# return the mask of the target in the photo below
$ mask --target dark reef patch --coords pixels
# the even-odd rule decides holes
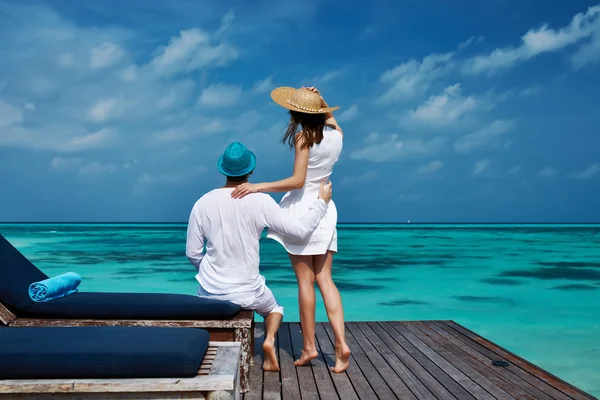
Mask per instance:
[[[394,301],[384,302],[379,302],[378,304],[382,306],[396,306],[417,305],[429,305],[430,303],[414,300],[392,300]]]
[[[484,278],[486,279],[481,279],[481,282],[488,284],[494,285],[509,286],[516,286],[524,284],[524,282],[515,279],[503,278]]]
[[[508,305],[513,306],[517,305],[515,301],[511,299],[499,297],[483,296],[474,296],[465,295],[461,296],[455,296],[453,297],[461,301],[475,303],[494,303]]]
[[[590,269],[562,267],[556,267],[552,268],[541,268],[526,270],[514,270],[501,272],[496,276],[501,277],[514,277],[531,278],[545,280],[559,279],[576,280],[600,281],[600,271]]]
[[[568,285],[563,285],[552,287],[552,289],[568,291],[586,291],[596,290],[600,289],[596,286],[589,285],[583,284],[566,284]]]

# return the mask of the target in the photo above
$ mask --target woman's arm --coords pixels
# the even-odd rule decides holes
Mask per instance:
[[[328,125],[334,126],[336,130],[338,130],[342,136],[343,138],[343,132],[340,126],[335,118],[331,112],[325,114],[325,124]],[[320,94],[320,92],[314,87],[310,87],[306,89],[313,91],[315,93],[319,94],[321,97],[321,107],[324,108],[328,108],[329,106]]]
[[[251,193],[262,192],[284,192],[302,188],[305,184],[308,165],[309,149],[310,148],[302,146],[301,140],[301,134],[298,134],[296,138],[294,165],[294,170],[292,176],[278,181],[253,184],[249,183],[239,184],[232,193],[232,198],[241,198]]]

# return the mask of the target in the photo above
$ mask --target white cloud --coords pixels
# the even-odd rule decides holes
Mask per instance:
[[[25,109],[29,111],[35,111],[35,105],[32,103],[26,103],[25,105]]]
[[[253,88],[253,92],[258,93],[264,93],[269,92],[274,89],[273,76],[269,76],[264,79],[257,82],[255,84]]]
[[[368,171],[360,175],[344,176],[340,181],[340,185],[344,186],[355,185],[361,183],[371,182],[376,179],[379,175],[377,171]]]
[[[584,170],[577,173],[570,174],[569,177],[573,178],[574,179],[580,179],[582,180],[587,179],[591,179],[599,175],[600,175],[600,163],[596,163],[589,166],[589,167]]]
[[[473,174],[476,175],[480,175],[487,170],[490,164],[491,163],[489,159],[484,159],[475,163],[473,169]]]
[[[513,120],[503,119],[501,120],[496,120],[484,127],[462,137],[456,141],[454,147],[457,152],[465,153],[488,146],[500,144],[500,139],[508,132],[513,129],[515,124]]]
[[[472,96],[464,97],[459,83],[446,87],[441,94],[432,96],[416,109],[408,112],[406,116],[406,121],[436,125],[452,124],[463,118],[466,115],[480,106],[480,101]]]
[[[325,72],[321,75],[312,77],[313,78],[308,79],[304,82],[306,86],[313,86],[318,87],[322,85],[326,84],[341,78],[347,73],[346,67],[341,69],[335,69],[329,70]]]
[[[579,13],[574,16],[570,24],[557,30],[549,28],[546,23],[538,29],[531,29],[521,37],[521,44],[517,47],[497,48],[489,54],[476,56],[468,60],[462,70],[467,73],[494,73],[513,66],[541,54],[560,50],[590,37],[593,33],[598,31],[600,23],[600,4],[589,8],[585,13]],[[582,47],[573,59],[574,64],[579,66],[599,57],[595,51],[598,45],[595,37],[593,42]]]
[[[483,36],[472,36],[464,42],[463,42],[458,45],[458,50],[460,51],[465,50],[465,49],[474,45],[482,43],[485,39]]]
[[[518,174],[522,172],[522,167],[520,166],[516,166],[512,168],[509,171],[510,174]]]
[[[62,68],[67,69],[74,67],[76,63],[74,56],[70,53],[64,53],[57,56],[56,61],[57,65]]]
[[[93,160],[89,161],[79,157],[56,157],[52,159],[50,166],[54,171],[67,172],[74,172],[81,176],[96,176],[106,174],[112,174],[131,167],[136,163],[135,161],[119,162],[105,162]]]
[[[89,119],[94,122],[104,122],[111,118],[111,114],[115,109],[117,102],[115,98],[111,98],[107,99],[100,100],[93,104],[90,108],[88,112]]]
[[[123,58],[124,54],[123,49],[119,46],[113,43],[109,42],[104,42],[98,46],[91,49],[90,54],[90,61],[89,63],[90,69],[95,70],[103,69],[112,66],[116,64]]]
[[[216,32],[216,36],[220,36],[221,35],[230,28],[235,19],[235,15],[233,11],[230,10],[223,16],[219,30]]]
[[[132,192],[132,196],[140,196],[146,194],[152,187],[161,186],[182,185],[199,176],[205,173],[208,169],[204,166],[200,166],[198,167],[175,172],[159,173],[143,173],[137,180]]]
[[[430,140],[414,139],[400,140],[399,135],[394,134],[383,136],[377,133],[371,133],[365,139],[361,148],[351,152],[350,157],[357,160],[364,160],[374,162],[386,162],[396,160],[402,158],[428,156],[436,153],[440,151],[445,141],[441,138],[435,138]]]
[[[438,160],[434,160],[436,161],[431,161],[430,163],[423,165],[422,165],[417,168],[417,172],[423,174],[428,174],[433,173],[441,169],[443,166],[442,162]]]
[[[112,129],[103,129],[94,132],[90,132],[78,125],[66,125],[48,124],[35,128],[27,128],[20,126],[15,126],[8,129],[0,130],[0,146],[8,146],[23,147],[41,150],[50,150],[63,153],[68,152],[86,151],[87,150],[103,148],[109,146],[117,136],[117,131]]]
[[[23,121],[23,111],[16,107],[1,99],[0,100],[0,129],[8,127],[19,124]]]
[[[161,48],[158,55],[154,57],[150,64],[159,74],[167,75],[171,75],[179,73],[188,73],[200,69],[212,66],[222,66],[238,58],[239,53],[236,48],[224,43],[215,45],[211,44],[211,40],[209,34],[198,28],[195,28],[181,31],[179,36],[174,37],[170,40],[169,45]]]
[[[198,137],[207,136],[223,132],[230,128],[231,124],[226,120],[219,118],[209,118],[199,115],[197,115],[191,118],[177,124],[155,132],[152,136],[151,135],[153,143],[160,144],[179,142]]]
[[[228,107],[233,105],[239,101],[241,97],[242,91],[241,87],[227,84],[213,84],[203,90],[198,99],[199,103],[203,106],[210,107]]]
[[[453,68],[450,62],[453,56],[452,52],[444,54],[432,54],[427,56],[420,62],[414,59],[412,59],[382,74],[379,81],[389,87],[378,100],[378,102],[396,101],[412,97],[427,90],[430,86],[431,82],[443,75]]]
[[[550,167],[546,167],[539,171],[538,176],[542,178],[549,178],[554,177],[557,173],[557,172],[554,168]]]
[[[341,113],[337,119],[341,122],[353,120],[357,118],[359,114],[359,110],[357,105],[354,104],[346,110]]]

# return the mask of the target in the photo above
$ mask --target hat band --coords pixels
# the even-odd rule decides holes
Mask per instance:
[[[292,102],[291,102],[288,98],[287,103],[294,107],[307,111],[314,112],[321,112],[323,111],[322,108],[318,109],[309,108],[298,105]]]

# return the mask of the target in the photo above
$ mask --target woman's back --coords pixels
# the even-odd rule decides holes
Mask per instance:
[[[319,144],[315,144],[309,149],[308,170],[307,168],[306,183],[304,189],[306,191],[318,190],[322,179],[328,180],[335,164],[338,160],[343,146],[342,134],[338,131],[326,125],[323,129],[323,139]]]

